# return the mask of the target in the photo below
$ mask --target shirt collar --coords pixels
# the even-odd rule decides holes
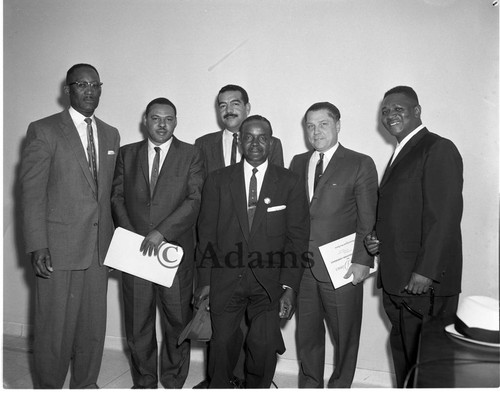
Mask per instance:
[[[422,123],[421,125],[416,128],[403,139],[398,145],[404,145],[414,136],[421,130],[425,127]]]
[[[226,137],[233,138],[233,134],[236,134],[232,132],[227,129],[226,130],[225,128],[223,132]]]
[[[258,169],[258,173],[261,174],[265,174],[266,170],[267,172],[268,165],[268,161],[266,158],[266,161],[260,165],[256,167]],[[244,160],[244,168],[245,174],[252,174],[252,171],[254,167],[245,160],[247,159]]]
[[[148,137],[148,151],[153,152],[154,152],[155,147],[160,147],[161,151],[164,152],[168,150],[172,142],[173,136],[168,140],[168,141],[160,145],[157,145],[153,143],[152,142]]]
[[[330,161],[332,157],[338,148],[339,144],[339,142],[336,143],[336,144],[326,151],[322,152],[324,155],[324,160],[329,161]],[[316,153],[318,160],[320,156],[319,157],[320,152],[316,151],[315,150],[315,155]]]
[[[95,123],[95,118],[93,113],[91,116],[85,116],[79,112],[74,109],[74,108],[70,106],[68,110],[71,117],[75,125],[78,125],[84,122],[84,119],[88,117],[91,118],[93,123]]]

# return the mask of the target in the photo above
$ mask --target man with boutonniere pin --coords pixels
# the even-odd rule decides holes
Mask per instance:
[[[199,231],[198,286],[195,292],[195,304],[209,296],[213,334],[211,339],[208,370],[210,382],[209,388],[231,388],[234,368],[240,351],[238,346],[240,323],[243,317],[247,316],[249,329],[246,339],[245,388],[269,388],[276,368],[277,353],[282,354],[285,350],[280,328],[280,319],[290,319],[294,313],[297,293],[303,270],[303,259],[307,256],[309,233],[309,213],[304,184],[297,175],[268,161],[273,127],[266,118],[256,115],[247,118],[242,124],[240,142],[244,160],[237,164],[217,170],[209,174],[204,186],[198,227]]]

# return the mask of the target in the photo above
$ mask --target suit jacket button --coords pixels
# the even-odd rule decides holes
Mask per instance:
[[[239,273],[238,278],[242,278],[242,274],[240,274]]]
[[[145,204],[149,207],[151,204],[149,203]]]
[[[96,222],[92,225],[94,226],[98,226],[98,223]]]

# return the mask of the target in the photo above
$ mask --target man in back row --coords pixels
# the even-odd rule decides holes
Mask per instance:
[[[201,149],[204,155],[206,172],[207,174],[215,170],[241,161],[241,152],[238,146],[237,140],[239,135],[241,123],[247,118],[250,112],[251,108],[247,92],[241,87],[237,85],[226,85],[219,91],[217,99],[217,104],[221,121],[226,128],[223,130],[207,134],[195,140],[195,145]],[[269,156],[269,161],[273,164],[284,167],[282,146],[280,140],[273,136],[271,142],[271,146]]]

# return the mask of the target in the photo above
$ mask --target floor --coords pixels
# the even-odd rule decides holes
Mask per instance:
[[[14,389],[32,389],[33,385],[30,370],[32,359],[31,341],[24,337],[3,335],[3,387]],[[101,388],[112,389],[129,388],[133,385],[126,352],[114,349],[105,349],[98,384]],[[394,374],[361,369],[357,369],[352,388],[388,388],[394,385]],[[191,362],[190,369],[184,388],[191,388],[203,379],[204,371],[204,366],[201,360]],[[278,388],[297,388],[297,375],[277,372],[273,381]],[[69,379],[68,377],[63,388],[69,388]]]

